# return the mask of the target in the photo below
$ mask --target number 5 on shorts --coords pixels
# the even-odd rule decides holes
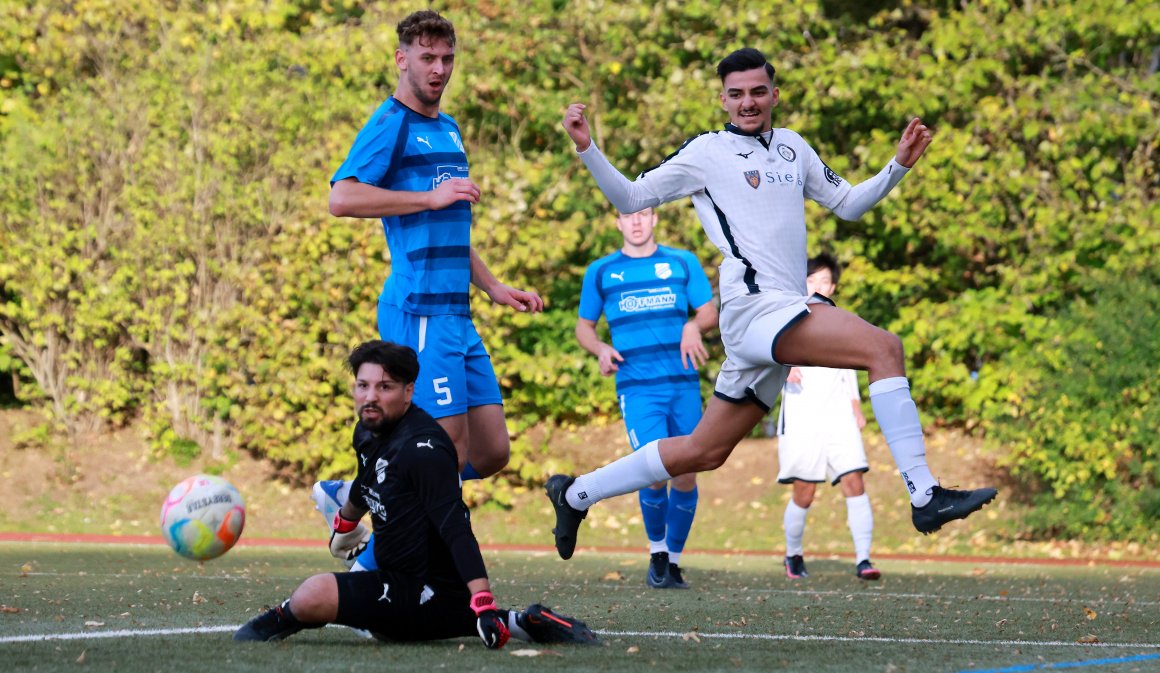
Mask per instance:
[[[435,401],[439,406],[445,406],[451,404],[452,400],[452,396],[451,389],[445,385],[449,381],[448,377],[432,379],[434,390],[441,397]]]

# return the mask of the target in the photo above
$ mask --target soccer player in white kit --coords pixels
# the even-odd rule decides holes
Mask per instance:
[[[868,370],[871,403],[911,498],[913,524],[925,535],[974,512],[996,496],[994,488],[961,491],[941,488],[927,466],[921,425],[906,376],[901,339],[818,296],[806,295],[806,232],[803,201],[809,197],[845,219],[857,219],[883,198],[919,159],[931,141],[931,132],[916,117],[907,125],[894,157],[876,176],[853,187],[833,172],[795,131],[772,127],[772,111],[780,99],[773,68],[759,50],[747,48],[733,52],[717,65],[723,86],[719,101],[731,120],[724,129],[695,136],[659,165],[631,182],[612,166],[593,142],[582,103],[568,107],[562,122],[579,155],[612,205],[625,214],[689,196],[705,230],[724,256],[720,268],[721,332],[726,354],[712,398],[693,434],[650,442],[632,454],[582,476],[552,475],[545,487],[556,514],[555,544],[562,559],[573,556],[577,531],[590,506],[601,499],[633,492],[678,475],[716,469],[771,408],[792,365]]]
[[[784,513],[783,522],[786,545],[785,571],[788,578],[795,579],[809,576],[805,566],[803,540],[809,508],[813,502],[817,484],[827,481],[839,486],[846,503],[848,524],[855,547],[855,575],[862,580],[877,580],[881,575],[869,559],[873,532],[873,515],[862,475],[869,467],[860,433],[865,424],[856,374],[853,370],[818,367],[793,367],[782,390],[778,429],[779,483],[792,485],[792,497]],[[836,259],[826,252],[808,261],[806,284],[808,293],[832,297],[842,270]]]

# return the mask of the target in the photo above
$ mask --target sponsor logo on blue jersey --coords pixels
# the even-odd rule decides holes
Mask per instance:
[[[469,170],[467,165],[438,165],[436,168],[436,175],[433,181],[433,188],[437,186],[448,179],[457,178],[465,179],[469,177]]]
[[[677,296],[669,287],[622,293],[618,306],[621,311],[627,313],[670,309],[676,306]]]

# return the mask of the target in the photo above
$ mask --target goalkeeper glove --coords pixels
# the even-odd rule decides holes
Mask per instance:
[[[481,591],[474,594],[471,598],[470,606],[477,617],[477,630],[485,646],[490,649],[498,649],[503,647],[510,638],[510,633],[504,619],[498,611],[494,595],[489,591]]]
[[[339,511],[336,515],[332,525],[332,533],[329,545],[330,551],[333,556],[344,561],[352,562],[366,549],[371,533],[361,522],[344,519]]]

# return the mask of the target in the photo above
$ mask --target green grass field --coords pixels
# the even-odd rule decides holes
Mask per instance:
[[[387,644],[362,639],[342,627],[305,632],[279,644],[235,644],[230,632],[264,606],[281,600],[309,574],[335,569],[320,541],[318,549],[243,546],[204,566],[184,561],[162,546],[0,543],[0,667],[6,671],[370,671],[374,670],[733,671],[947,671],[1025,671],[1066,667],[1105,672],[1160,671],[1160,569],[1136,567],[1023,565],[880,560],[884,578],[877,583],[860,583],[851,574],[848,560],[811,559],[811,578],[788,582],[772,556],[698,555],[685,558],[691,591],[655,591],[644,587],[645,557],[582,551],[567,563],[548,553],[486,552],[499,601],[510,606],[542,601],[581,618],[602,635],[603,647],[545,647],[513,642],[502,652],[487,651],[474,638],[415,645]]]

